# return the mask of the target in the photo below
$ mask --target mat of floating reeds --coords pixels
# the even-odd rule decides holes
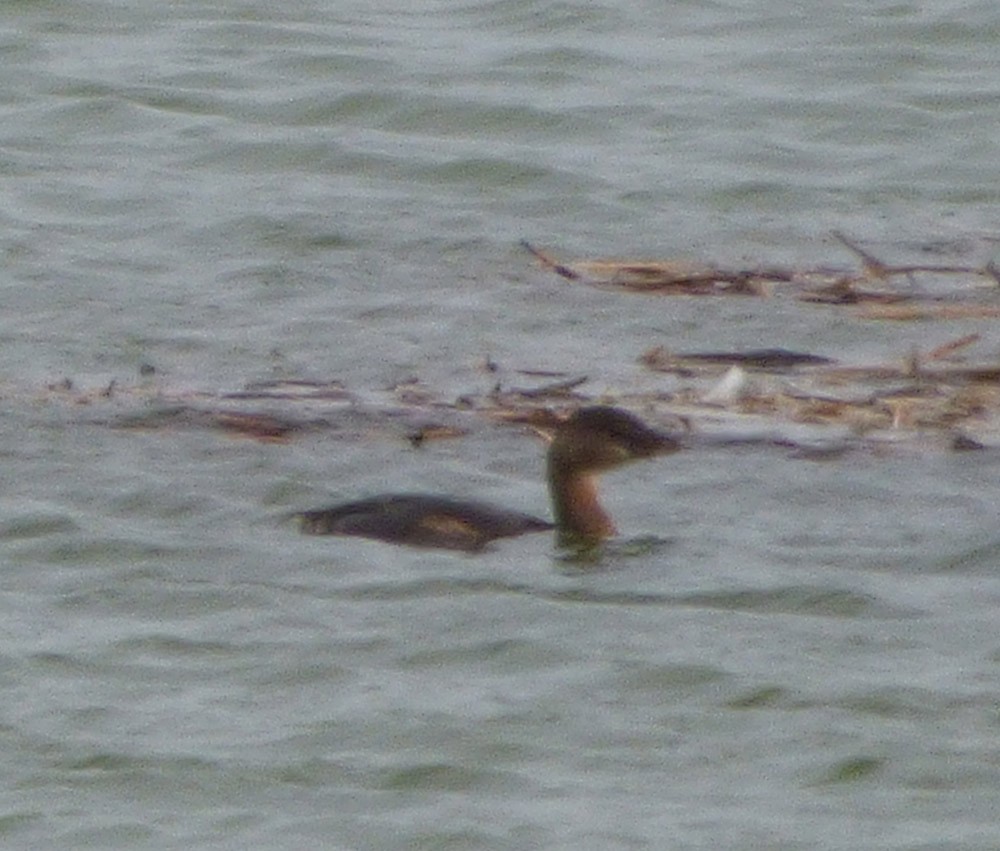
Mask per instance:
[[[964,308],[969,316],[1000,316],[1000,304],[944,305],[905,312],[905,306],[951,298],[952,294],[913,287],[915,281],[933,278],[986,280],[989,295],[995,295],[1000,281],[1000,267],[991,259],[984,263],[933,264],[929,263],[887,263],[839,232],[832,235],[860,261],[859,267],[840,267],[823,264],[801,267],[777,266],[763,263],[744,267],[722,267],[713,263],[671,258],[659,260],[609,259],[560,260],[547,251],[526,241],[521,244],[544,268],[567,280],[599,287],[638,293],[702,296],[712,295],[769,296],[775,292],[775,285],[786,285],[793,297],[808,303],[839,306],[857,306],[869,311],[859,314],[865,318],[917,319],[955,316],[957,309]],[[908,289],[901,289],[897,283],[901,278]]]

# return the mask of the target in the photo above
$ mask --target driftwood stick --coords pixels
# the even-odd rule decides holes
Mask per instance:
[[[569,280],[579,280],[581,276],[570,268],[557,262],[545,253],[535,247],[526,240],[522,240],[520,244],[539,261],[544,266],[559,275]]]
[[[880,260],[850,240],[840,230],[834,230],[830,234],[861,259],[864,272],[870,277],[880,279],[887,277],[890,272],[889,267]]]
[[[990,276],[1000,284],[1000,270],[991,262],[984,267],[975,267],[967,265],[945,265],[923,264],[891,265],[883,262],[851,241],[838,229],[831,234],[845,246],[861,258],[865,273],[872,277],[883,279],[890,276],[909,275],[916,273],[961,274],[972,274]]]
[[[925,360],[939,360],[949,358],[957,351],[975,343],[981,339],[981,334],[977,333],[971,333],[942,344],[929,351],[925,356]]]

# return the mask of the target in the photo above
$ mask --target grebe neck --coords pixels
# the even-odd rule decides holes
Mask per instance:
[[[617,534],[614,523],[599,502],[595,477],[591,474],[574,470],[568,470],[550,460],[548,474],[548,480],[559,545],[568,546],[594,543]]]

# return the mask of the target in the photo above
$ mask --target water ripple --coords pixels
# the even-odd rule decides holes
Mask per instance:
[[[836,618],[902,618],[915,616],[918,612],[887,604],[869,594],[824,586],[792,585],[768,589],[749,589],[677,594],[647,592],[636,590],[604,590],[591,587],[547,588],[492,579],[438,578],[408,582],[364,585],[341,591],[339,595],[349,599],[371,601],[409,600],[429,597],[440,598],[470,595],[511,594],[538,598],[554,602],[627,607],[642,606],[687,607],[758,613],[788,614]]]

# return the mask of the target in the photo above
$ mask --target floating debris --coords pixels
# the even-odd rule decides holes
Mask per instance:
[[[215,413],[212,418],[212,425],[228,433],[250,438],[265,442],[285,442],[292,434],[305,428],[305,424],[289,419],[266,414],[260,414],[233,412]]]
[[[225,393],[222,398],[247,400],[260,399],[293,400],[298,399],[333,400],[351,400],[351,395],[340,381],[283,380],[256,382],[247,385],[242,390]]]
[[[793,268],[763,265],[750,268],[721,268],[712,264],[681,260],[587,260],[563,262],[525,240],[521,244],[545,268],[567,280],[635,293],[699,296],[771,296],[777,284],[786,285],[798,300],[815,304],[875,308],[862,314],[862,318],[925,319],[924,312],[878,312],[886,308],[917,303],[926,305],[942,297],[914,290],[906,292],[893,288],[893,279],[904,278],[911,284],[920,278],[949,276],[989,278],[994,285],[1000,285],[1000,268],[992,259],[983,265],[963,264],[891,264],[883,261],[836,230],[832,235],[861,261],[861,270],[839,269],[831,267]],[[967,305],[971,309],[978,307],[982,312],[968,314],[990,317],[1000,314],[994,305]],[[942,305],[942,319],[952,305]]]
[[[431,441],[464,437],[469,433],[467,429],[441,424],[427,424],[418,427],[407,434],[407,439],[413,448],[419,448]]]
[[[605,286],[636,292],[697,295],[765,295],[764,283],[770,281],[792,281],[795,273],[790,270],[774,268],[757,270],[725,270],[713,266],[680,260],[666,261],[621,261],[607,260],[579,261],[569,265],[557,262],[548,254],[525,241],[521,243],[545,267],[568,280],[585,282],[595,286]]]
[[[579,376],[532,388],[513,388],[505,392],[527,399],[539,399],[568,396],[576,389],[588,381],[588,376]]]
[[[701,396],[701,400],[704,404],[724,406],[732,405],[752,396],[756,393],[757,389],[746,372],[739,366],[733,364],[717,384]]]
[[[671,422],[695,442],[722,427],[731,431],[720,443],[780,447],[802,458],[829,460],[847,453],[910,446],[965,451],[1000,447],[1000,363],[995,352],[976,358],[973,348],[984,340],[985,330],[966,331],[923,350],[893,352],[882,362],[853,364],[846,358],[770,346],[740,351],[715,350],[675,353],[662,346],[650,347],[638,360],[648,371],[672,376],[646,375],[647,392],[606,387],[588,392],[591,377],[537,367],[505,371],[489,356],[476,365],[474,389],[447,397],[416,375],[377,391],[352,391],[339,380],[290,379],[250,383],[235,391],[188,390],[167,387],[154,369],[141,367],[136,383],[86,375],[62,378],[25,395],[29,402],[45,402],[66,422],[82,422],[116,428],[157,429],[201,428],[267,442],[286,442],[310,432],[333,432],[343,440],[376,434],[418,447],[431,441],[462,437],[484,422],[517,424],[543,437],[580,406],[597,403],[633,409],[652,422]],[[543,266],[566,280],[636,292],[697,295],[769,295],[775,283],[798,299],[830,305],[854,305],[841,316],[882,320],[989,319],[1000,317],[1000,270],[991,262],[985,265],[888,264],[837,232],[834,237],[860,260],[860,270],[756,268],[730,270],[678,261],[584,261],[564,264],[527,242],[524,246]],[[991,280],[948,293],[929,293],[914,285],[915,276],[964,276]],[[907,292],[893,289],[893,282],[902,277],[911,284]],[[509,386],[504,374],[532,386]]]
[[[833,359],[808,353],[795,352],[780,348],[770,348],[750,350],[746,352],[702,352],[673,354],[660,345],[649,350],[640,357],[640,361],[649,368],[665,372],[683,371],[699,365],[718,365],[723,366],[736,365],[749,369],[772,371],[783,371],[796,367],[835,364]]]

